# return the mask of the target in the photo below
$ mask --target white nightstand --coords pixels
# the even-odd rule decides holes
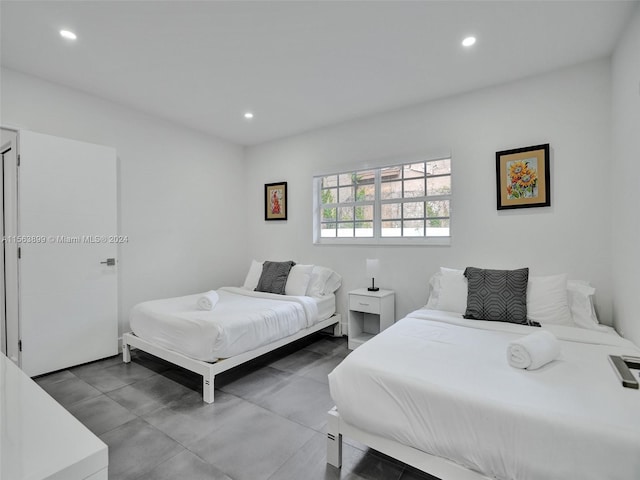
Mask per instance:
[[[348,348],[353,350],[371,338],[378,333],[392,325],[395,321],[395,295],[394,291],[388,290],[370,291],[364,288],[348,292],[349,303],[348,322]]]

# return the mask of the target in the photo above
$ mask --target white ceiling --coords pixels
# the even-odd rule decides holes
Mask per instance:
[[[529,76],[610,54],[636,2],[611,0],[597,1],[312,1],[245,1],[225,2],[203,1],[3,1],[0,5],[1,25],[1,65],[34,75],[148,112],[243,145],[255,144],[355,118]],[[79,39],[71,44],[57,35],[61,27],[75,31]],[[475,34],[479,42],[469,50],[459,43],[468,34]],[[244,120],[243,112],[250,110],[256,114],[252,121]]]

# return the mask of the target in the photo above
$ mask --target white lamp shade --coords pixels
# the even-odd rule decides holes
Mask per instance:
[[[379,259],[366,259],[366,263],[367,275],[369,277],[376,277],[379,272],[380,268],[380,264]]]

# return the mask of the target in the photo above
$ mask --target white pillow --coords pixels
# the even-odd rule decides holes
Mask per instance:
[[[252,260],[252,263],[245,279],[243,287],[244,289],[253,290],[257,287],[262,271],[264,262],[259,262],[255,260]]]
[[[464,275],[464,270],[448,268],[446,267],[440,267],[439,272],[436,273],[430,278],[429,283],[430,290],[429,294],[429,298],[425,308],[434,309],[440,309],[438,305],[441,288],[441,279],[443,275],[450,274]],[[466,311],[466,295],[465,298],[465,310],[462,312]]]
[[[442,275],[439,271],[430,278],[429,283],[429,289],[430,287],[428,302],[427,300],[426,308],[433,309],[437,309],[437,305],[440,289],[440,279]]]
[[[461,271],[450,272],[446,273],[442,272],[442,275],[439,280],[440,288],[438,296],[436,309],[464,314],[467,307],[468,283],[466,278]]]
[[[323,290],[323,295],[330,295],[339,289],[342,283],[342,276],[332,270],[331,274],[325,283]]]
[[[331,269],[315,265],[312,270],[311,277],[307,290],[306,295],[314,297],[324,296],[326,294],[324,292],[326,284],[329,278],[334,272]]]
[[[443,274],[456,274],[465,276],[464,275],[464,269],[457,269],[445,267],[440,267],[440,272]]]
[[[527,293],[527,319],[531,321],[536,321],[543,325],[548,324],[553,324],[571,326],[575,326],[568,303],[567,288],[567,274],[560,274],[549,276],[533,276],[528,278]]]
[[[594,330],[605,330],[604,326],[599,323],[595,310],[593,301],[595,293],[595,289],[588,282],[576,280],[569,280],[567,284],[568,301],[573,320],[578,326]]]
[[[313,269],[314,265],[302,265],[296,264],[291,269],[289,273],[285,287],[285,295],[305,296],[311,277],[311,273]]]

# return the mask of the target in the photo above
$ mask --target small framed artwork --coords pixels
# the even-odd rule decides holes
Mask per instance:
[[[497,202],[497,210],[520,208],[550,206],[550,180],[549,157],[549,144],[533,146],[496,152]]]
[[[265,184],[265,220],[287,220],[287,182],[279,182],[277,183]]]

